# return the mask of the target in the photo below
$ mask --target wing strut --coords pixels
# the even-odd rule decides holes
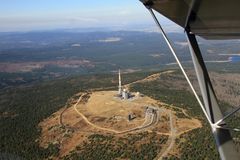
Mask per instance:
[[[227,129],[224,120],[228,115],[225,118],[222,114],[218,105],[217,99],[210,80],[207,69],[204,62],[198,43],[194,34],[190,32],[187,28],[189,22],[190,22],[191,18],[186,22],[185,30],[187,37],[190,51],[195,70],[200,88],[204,103],[204,106],[202,103],[186,73],[184,69],[173,48],[171,43],[151,8],[151,3],[144,4],[151,14],[155,22],[159,28],[166,42],[178,64],[180,68],[195,96],[201,108],[211,127],[217,146],[220,155],[222,160],[238,160],[240,156],[240,152],[237,152],[236,148],[232,140],[229,129]],[[238,109],[230,113],[232,114],[238,111]],[[191,17],[191,11],[189,13],[189,17]]]
[[[155,22],[160,29],[161,32],[166,42],[172,53],[180,68],[183,74],[194,94],[194,96],[195,96],[203,111],[209,123],[212,123],[210,119],[209,118],[208,114],[205,109],[199,97],[196,92],[196,91],[193,86],[184,69],[174,49],[173,48],[171,43],[160,24],[154,13],[152,9],[147,7],[147,8],[151,14]]]
[[[236,159],[237,160],[240,156],[236,149],[231,137],[230,132],[229,130],[219,127],[219,125],[223,125],[226,126],[225,122],[221,120],[221,124],[217,125],[215,123],[224,118],[221,112],[217,102],[216,96],[211,83],[205,64],[203,60],[202,55],[197,42],[195,35],[188,32],[186,32],[188,40],[190,51],[194,65],[195,70],[202,95],[205,107],[207,111],[212,123],[210,123],[212,130],[217,146],[220,155],[222,160],[226,160],[230,159],[232,160]]]

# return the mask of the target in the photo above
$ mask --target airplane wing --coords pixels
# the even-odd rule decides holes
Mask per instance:
[[[145,4],[146,4],[163,15],[184,28],[187,28],[191,32],[206,39],[229,39],[240,38],[240,0],[140,0]]]

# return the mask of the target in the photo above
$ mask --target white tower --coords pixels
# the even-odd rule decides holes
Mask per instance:
[[[122,95],[122,91],[121,80],[121,73],[119,68],[119,81],[118,94],[121,95]]]

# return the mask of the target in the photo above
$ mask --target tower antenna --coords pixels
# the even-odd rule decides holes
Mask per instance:
[[[121,73],[119,68],[119,81],[118,92],[120,96],[122,93],[121,79]]]

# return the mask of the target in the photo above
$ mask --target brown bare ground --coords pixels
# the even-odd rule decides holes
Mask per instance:
[[[90,96],[85,103],[80,102],[81,98],[74,104],[68,108],[62,108],[51,116],[40,123],[39,125],[42,129],[42,133],[39,139],[40,145],[43,147],[47,147],[50,143],[59,144],[60,148],[58,157],[53,157],[53,159],[58,159],[68,154],[84,141],[86,140],[89,135],[96,133],[107,134],[111,133],[119,137],[124,136],[119,132],[134,128],[143,124],[145,115],[145,107],[149,105],[162,108],[162,112],[160,114],[160,119],[153,125],[146,129],[131,132],[131,134],[137,133],[145,131],[154,132],[160,135],[167,135],[171,136],[171,133],[169,123],[169,114],[173,114],[175,130],[177,131],[176,136],[183,134],[196,128],[202,127],[201,123],[199,120],[191,118],[185,119],[176,117],[175,112],[171,108],[178,107],[172,106],[166,108],[167,104],[155,100],[146,96],[136,98],[132,100],[124,101],[114,96],[118,93],[115,91],[95,91],[90,94]],[[162,74],[170,74],[174,71],[168,71],[166,72],[154,74],[143,79],[124,86],[127,88],[134,83],[140,83],[157,80]],[[127,117],[131,112],[138,116],[133,121],[128,121]],[[170,152],[170,154],[177,154],[177,149],[173,148]],[[187,111],[180,108],[177,108],[188,117]],[[61,114],[62,118],[62,121],[65,127],[59,124]],[[79,97],[82,93],[78,93]],[[166,145],[163,149],[168,147]]]
[[[187,119],[183,118],[179,119],[179,117],[176,122],[177,130],[177,135],[181,135],[182,134],[190,131],[197,128],[201,128],[202,126],[201,122],[199,120],[195,119]]]
[[[91,94],[86,104],[79,103],[79,102],[68,108],[67,109],[63,108],[58,111],[51,116],[40,123],[39,125],[42,129],[42,133],[39,139],[41,147],[47,147],[51,143],[55,144],[59,144],[60,148],[58,157],[53,157],[53,159],[58,159],[66,155],[71,151],[75,149],[78,145],[83,143],[87,138],[90,134],[97,133],[108,134],[109,131],[103,129],[106,128],[110,130],[114,130],[119,132],[140,126],[144,121],[144,113],[145,107],[150,105],[157,106],[164,108],[164,112],[160,113],[160,118],[158,122],[154,125],[148,128],[147,131],[151,132],[155,132],[161,135],[170,135],[169,120],[167,116],[169,112],[174,113],[174,112],[161,106],[160,104],[164,104],[157,101],[151,98],[146,96],[137,98],[137,99],[129,101],[125,101],[113,96],[118,92],[114,91],[98,91]],[[201,123],[196,119],[177,119],[176,124],[178,132],[177,134],[179,135],[192,129],[196,128],[201,127]],[[90,125],[78,114],[74,108],[76,105],[76,109],[84,115],[88,120],[90,122],[99,128],[94,127]],[[126,119],[129,113],[134,113],[139,116],[130,122]],[[62,127],[59,122],[60,116],[63,111],[62,120],[65,127]],[[123,136],[116,133],[111,133],[119,137]],[[138,133],[142,131],[135,131]],[[132,134],[135,132],[131,132]]]
[[[115,91],[101,91],[99,92],[93,92],[87,104],[84,105],[80,104],[76,108],[87,117],[89,121],[99,126],[103,127],[117,130],[121,131],[136,127],[140,125],[141,125],[144,120],[144,112],[145,106],[147,106],[152,103],[154,103],[154,100],[150,98],[146,97],[140,97],[137,99],[129,101],[122,100],[114,96],[118,93]],[[141,116],[137,117],[134,121],[129,122],[127,118],[130,113],[133,113]],[[102,121],[98,120],[101,119]]]

